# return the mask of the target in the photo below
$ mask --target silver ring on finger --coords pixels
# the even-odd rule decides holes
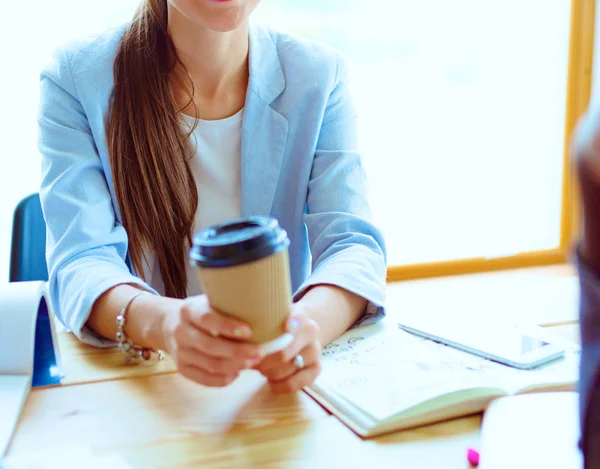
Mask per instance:
[[[295,368],[299,370],[304,368],[305,364],[304,362],[304,358],[299,354],[298,354],[293,358],[292,363]]]

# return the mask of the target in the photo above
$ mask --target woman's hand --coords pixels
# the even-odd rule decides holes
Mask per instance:
[[[165,317],[163,324],[163,342],[166,350],[175,361],[181,374],[192,380],[205,386],[220,387],[228,385],[239,375],[240,371],[254,367],[261,359],[259,346],[241,341],[250,338],[251,331],[248,325],[240,321],[230,318],[211,309],[206,295],[189,298]]]
[[[321,345],[318,340],[319,332],[319,326],[314,320],[310,319],[302,302],[293,305],[291,314],[286,324],[286,331],[293,334],[294,338],[291,344],[283,350],[275,353],[264,358],[255,368],[267,378],[274,393],[291,393],[299,390],[313,383],[321,371]]]

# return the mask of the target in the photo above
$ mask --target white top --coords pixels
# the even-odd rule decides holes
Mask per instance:
[[[190,139],[196,150],[191,160],[191,167],[196,183],[198,194],[198,206],[194,222],[194,232],[211,225],[218,224],[241,216],[241,145],[243,109],[233,116],[219,120],[199,120]],[[149,266],[145,270],[147,283],[160,293],[164,295],[164,286],[155,254],[149,256]],[[202,290],[193,269],[185,259],[188,272],[188,297],[201,294]],[[190,130],[195,122],[194,118],[183,115],[184,124]]]

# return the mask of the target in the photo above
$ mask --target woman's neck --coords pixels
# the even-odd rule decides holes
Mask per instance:
[[[168,29],[178,55],[194,85],[194,100],[199,118],[210,119],[222,118],[233,114],[243,107],[249,76],[248,66],[249,44],[247,23],[235,31],[218,32],[202,27],[185,16],[169,4],[169,16]],[[179,90],[175,90],[179,102],[186,103],[190,99]],[[187,108],[183,111],[187,113],[191,110]]]

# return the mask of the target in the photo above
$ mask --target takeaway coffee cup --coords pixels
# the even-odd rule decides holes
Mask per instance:
[[[252,335],[249,341],[261,345],[265,354],[272,353],[286,347],[293,340],[291,334],[284,333],[284,324],[290,313],[291,295],[291,287],[288,252],[289,240],[286,233],[272,217],[251,217],[234,220],[220,225],[209,227],[195,234],[189,260],[196,269],[199,280],[212,308],[222,313],[246,322],[252,328]]]

